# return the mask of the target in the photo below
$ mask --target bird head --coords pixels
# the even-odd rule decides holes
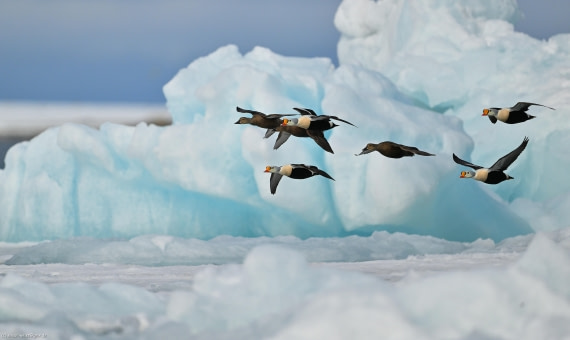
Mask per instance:
[[[475,176],[475,172],[471,171],[462,171],[460,175],[460,178],[473,178]]]
[[[266,166],[265,171],[263,172],[268,173],[278,173],[280,169],[280,167],[276,166]]]
[[[483,109],[482,117],[483,116],[495,116],[497,111],[495,109],[491,108],[487,108]]]
[[[245,117],[241,117],[233,124],[248,124],[250,123],[250,119]]]
[[[285,118],[287,119],[283,119],[282,126],[296,126],[298,123],[298,119],[296,118],[290,118],[292,119]]]
[[[375,149],[375,144],[372,143],[368,143],[362,150],[360,154],[356,154],[357,156],[360,155],[369,153],[374,151]]]

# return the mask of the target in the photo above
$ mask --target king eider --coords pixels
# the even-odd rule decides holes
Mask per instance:
[[[243,109],[239,107],[236,107],[236,111],[243,113],[248,113],[252,115],[251,119],[246,117],[241,117],[233,124],[248,124],[256,126],[263,128],[268,129],[265,135],[265,139],[266,138],[273,134],[276,131],[272,129],[274,129],[282,124],[282,117],[287,116],[291,116],[295,114],[267,114],[257,111]]]
[[[368,143],[362,150],[360,154],[355,154],[356,156],[369,153],[376,151],[385,156],[391,158],[400,158],[408,156],[414,156],[415,154],[425,156],[434,156],[436,155],[423,151],[419,150],[418,148],[395,143],[390,141],[385,141],[377,144],[373,143]]]
[[[274,130],[279,132],[279,133],[274,145],[274,149],[278,149],[281,145],[285,143],[291,135],[298,137],[304,138],[309,137],[314,140],[316,144],[326,151],[334,154],[332,148],[325,137],[323,131],[317,130],[309,130],[301,128],[297,126],[282,126],[282,125],[275,128]]]
[[[494,125],[498,120],[499,120],[505,123],[509,124],[513,124],[520,123],[534,118],[536,117],[527,113],[528,108],[533,105],[545,107],[554,110],[556,109],[540,104],[524,102],[518,102],[515,106],[508,108],[484,108],[482,116],[487,116]]]
[[[476,171],[462,171],[459,178],[472,178],[479,181],[490,184],[497,184],[503,181],[512,179],[514,178],[504,172],[517,158],[525,148],[530,140],[526,136],[520,146],[498,160],[490,168],[486,168],[471,163],[461,159],[454,154],[453,155],[453,160],[458,164],[473,168]]]
[[[277,166],[267,166],[264,172],[271,173],[270,182],[270,188],[271,194],[275,194],[279,182],[283,176],[285,176],[296,179],[305,179],[316,175],[320,175],[332,180],[334,180],[330,175],[314,166],[310,165],[298,164],[287,164],[289,165]]]
[[[323,115],[317,115],[311,110],[309,109],[293,108],[301,114],[301,117],[297,118],[288,119],[284,119],[282,125],[285,126],[297,126],[309,130],[318,130],[323,131],[331,129],[337,126],[332,120],[340,121],[346,123],[350,125],[355,126],[355,125],[345,120],[339,118],[335,116]]]

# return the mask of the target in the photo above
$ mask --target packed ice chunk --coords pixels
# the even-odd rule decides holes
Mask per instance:
[[[28,143],[19,145],[8,152],[6,169],[0,173],[1,236],[5,241],[38,240],[79,236],[104,237],[131,237],[142,234],[164,234],[205,239],[219,235],[252,236],[295,235],[299,237],[369,234],[375,230],[411,232],[464,241],[482,237],[496,240],[530,231],[528,224],[509,210],[505,204],[476,183],[458,180],[457,167],[451,160],[451,153],[467,154],[474,144],[463,130],[461,121],[417,106],[397,89],[391,81],[378,72],[351,65],[334,68],[329,59],[306,59],[280,56],[260,47],[242,56],[231,44],[194,62],[177,74],[164,88],[175,125],[162,127],[142,123],[134,127],[105,123],[99,130],[76,124],[67,124],[47,131]],[[278,150],[273,150],[273,140],[263,140],[264,130],[254,127],[234,124],[241,114],[235,111],[236,106],[272,113],[295,113],[292,107],[311,107],[318,113],[338,116],[358,126],[342,124],[326,134],[335,152],[328,154],[309,139],[292,138]],[[282,179],[275,196],[269,193],[269,175],[262,172],[266,165],[281,165],[291,163],[313,164],[331,174],[336,182],[317,177],[304,180]],[[432,157],[417,156],[403,159],[388,159],[377,153],[354,157],[367,143],[388,140],[417,147],[437,155]]]

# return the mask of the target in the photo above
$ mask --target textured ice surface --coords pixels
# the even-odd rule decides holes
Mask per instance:
[[[153,338],[238,339],[517,339],[564,339],[570,332],[570,288],[570,229],[505,239],[500,245],[485,241],[462,244],[421,236],[379,233],[367,238],[317,239],[301,241],[288,238],[249,240],[203,241],[208,247],[184,247],[187,255],[193,250],[204,257],[231,257],[236,255],[230,244],[248,249],[239,263],[201,266],[164,266],[156,267],[112,264],[71,264],[100,259],[100,253],[86,251],[82,260],[77,262],[73,258],[59,259],[63,263],[36,265],[0,265],[0,269],[5,275],[0,281],[0,320],[3,332],[14,334],[46,334],[48,338],[63,339],[79,336],[86,338],[148,339]],[[349,261],[358,245],[370,252],[370,244],[391,260],[332,263],[309,263],[308,259],[319,260],[330,258],[329,250],[347,254],[333,258]],[[144,260],[150,246],[139,248],[138,255],[118,254],[114,243],[107,240],[108,260],[127,263],[136,258]],[[36,256],[52,247],[74,255],[69,245],[56,242],[44,242],[36,246],[21,245],[20,252]],[[179,240],[155,236],[146,240],[166,255]],[[2,253],[13,251],[13,245],[1,244]],[[103,241],[94,244],[102,249]],[[145,243],[138,239],[132,243]],[[85,242],[79,245],[89,248]]]

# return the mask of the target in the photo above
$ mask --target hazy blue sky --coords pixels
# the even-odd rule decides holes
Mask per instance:
[[[197,58],[209,54],[217,48],[232,43],[238,45],[243,54],[257,45],[267,47],[279,54],[306,57],[322,56],[331,58],[336,65],[336,44],[340,36],[333,25],[333,17],[340,0],[52,0],[0,0],[0,100],[114,101],[131,102],[164,102],[162,87],[178,70]],[[570,0],[519,0],[519,5],[525,16],[515,27],[535,37],[543,39],[560,32],[570,32]]]

